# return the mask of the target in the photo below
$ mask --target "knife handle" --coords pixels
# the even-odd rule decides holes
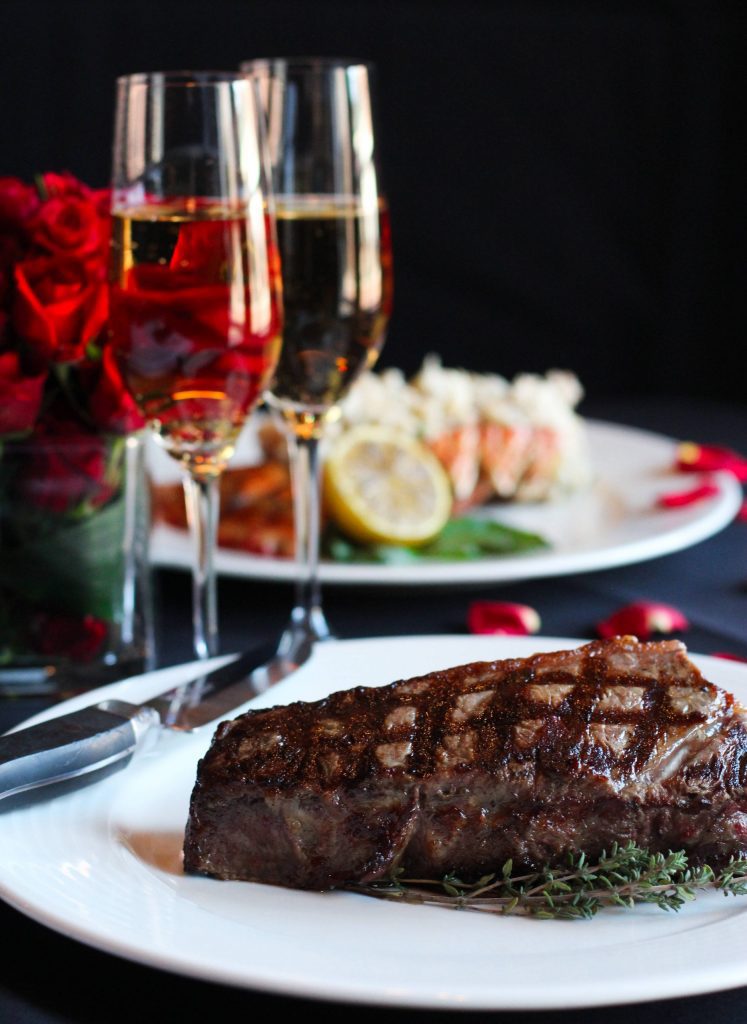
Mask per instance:
[[[160,721],[157,711],[148,707],[141,707],[120,701],[106,701],[0,737],[0,799],[47,784],[73,778],[111,765],[133,753],[147,731]]]

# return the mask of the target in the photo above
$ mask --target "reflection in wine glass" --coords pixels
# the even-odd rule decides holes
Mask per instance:
[[[218,478],[229,460],[245,418],[261,396],[278,360],[281,331],[280,283],[264,137],[264,122],[254,82],[240,74],[173,72],[120,77],[117,84],[112,196],[113,236],[110,276],[110,327],[117,361],[126,383],[159,442],[183,467],[187,513],[194,546],[193,597],[194,649],[200,659],[218,652],[216,589],[213,562],[218,516]]]
[[[241,68],[257,80],[267,117],[269,149],[276,203],[278,240],[281,256],[285,315],[282,352],[268,400],[281,413],[287,430],[294,496],[298,580],[295,606],[277,652],[285,662],[300,663],[314,642],[331,636],[322,608],[318,572],[320,520],[320,477],[319,446],[326,424],[339,415],[339,402],[358,375],[375,363],[384,341],[392,300],[392,266],[388,208],[381,193],[375,141],[371,66],[329,58],[249,60]]]

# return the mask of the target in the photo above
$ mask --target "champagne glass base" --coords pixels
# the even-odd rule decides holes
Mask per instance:
[[[335,638],[320,606],[314,606],[307,608],[298,605],[293,610],[289,621],[280,639],[277,653],[278,657],[296,664],[300,664],[308,658],[314,645],[319,642],[324,642]]]
[[[263,692],[300,666],[309,658],[315,644],[336,639],[333,634],[320,607],[305,608],[298,606],[293,609],[290,619],[280,639],[276,653],[266,664],[259,667],[251,675],[252,686],[259,692]]]

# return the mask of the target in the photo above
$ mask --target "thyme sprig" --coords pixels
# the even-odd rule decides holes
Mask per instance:
[[[615,844],[591,863],[583,853],[570,855],[565,866],[514,875],[512,860],[507,861],[499,871],[485,875],[473,882],[466,882],[451,873],[439,880],[407,878],[399,868],[387,879],[369,884],[348,886],[354,891],[390,900],[503,914],[522,914],[544,919],[590,919],[603,907],[631,908],[639,904],[652,904],[665,911],[676,911],[695,898],[698,890],[715,889],[726,895],[747,895],[747,859],[732,858],[724,869],[717,873],[707,865],[691,865],[685,852],[652,853],[630,841],[624,844]]]

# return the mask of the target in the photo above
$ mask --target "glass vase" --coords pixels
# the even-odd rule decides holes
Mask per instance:
[[[141,435],[115,436],[76,431],[69,435],[46,434],[3,443],[0,453],[0,696],[69,696],[154,667],[153,610],[148,554],[149,506],[144,464],[144,440]]]

